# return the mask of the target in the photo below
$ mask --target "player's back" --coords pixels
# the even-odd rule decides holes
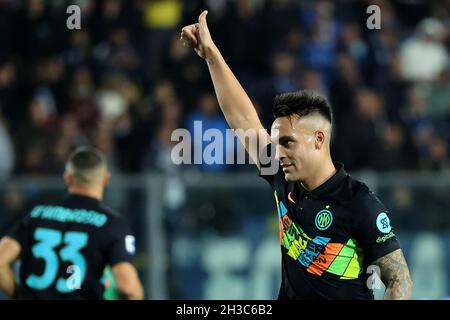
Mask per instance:
[[[126,224],[118,216],[96,199],[79,195],[70,195],[60,203],[36,205],[27,216],[14,231],[12,234],[22,245],[20,273],[20,280],[24,298],[29,299],[101,299],[104,289],[101,283],[101,279],[105,266],[124,261],[129,261],[134,251],[134,239],[127,231]]]

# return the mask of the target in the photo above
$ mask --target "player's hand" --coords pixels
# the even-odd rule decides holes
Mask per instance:
[[[186,46],[194,49],[197,54],[204,59],[208,59],[208,55],[215,46],[210,34],[207,24],[206,18],[208,11],[204,10],[200,15],[197,23],[186,26],[182,28],[180,39],[183,43]]]

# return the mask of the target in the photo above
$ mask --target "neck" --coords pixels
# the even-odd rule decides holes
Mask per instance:
[[[97,199],[97,200],[101,201],[103,198],[103,191],[101,188],[97,188],[80,186],[70,186],[67,191],[71,194],[81,195],[86,196]]]
[[[310,178],[305,179],[302,183],[305,188],[309,191],[311,191],[315,189],[324,183],[328,180],[336,173],[336,169],[331,159],[331,157],[328,157],[326,161],[321,165],[317,167],[315,174],[312,174]]]

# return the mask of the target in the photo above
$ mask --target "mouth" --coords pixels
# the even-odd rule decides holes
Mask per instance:
[[[283,172],[285,172],[289,171],[290,168],[293,167],[293,164],[283,164],[281,165]]]

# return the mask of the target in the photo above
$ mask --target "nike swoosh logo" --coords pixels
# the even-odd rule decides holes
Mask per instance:
[[[288,195],[288,200],[295,204],[295,202],[292,198],[291,193],[293,192],[289,192]]]

